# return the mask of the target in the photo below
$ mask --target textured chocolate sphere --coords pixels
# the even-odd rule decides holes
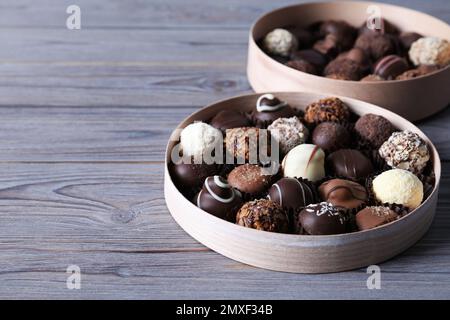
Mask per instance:
[[[309,131],[307,127],[302,124],[300,120],[296,117],[289,118],[280,118],[276,120],[270,125],[267,127],[271,135],[274,139],[272,143],[275,141],[278,143],[281,154],[285,155],[292,149],[296,146],[300,144],[305,143],[309,136]]]
[[[327,159],[327,163],[330,169],[338,176],[344,177],[349,179],[354,180],[364,179],[371,174],[374,170],[373,166],[370,160],[359,151],[351,149],[341,149],[330,154]]]
[[[363,50],[375,61],[387,55],[396,53],[396,44],[391,35],[373,32],[371,33],[364,33],[360,35],[357,39],[354,46]]]
[[[349,120],[350,116],[350,112],[349,108],[345,105],[343,101],[338,98],[334,97],[330,97],[314,102],[307,106],[305,111],[304,120],[308,123],[313,124],[317,124],[322,122],[331,121],[344,121]]]
[[[172,178],[173,178],[177,186],[184,188],[191,188],[200,187],[208,176],[215,175],[218,171],[218,166],[215,164],[210,165],[204,164],[186,164],[182,163],[180,164],[176,164],[171,167]]]
[[[292,33],[285,29],[277,28],[270,32],[264,37],[263,42],[263,47],[266,52],[270,54],[277,55],[285,57],[298,48],[298,42],[296,37]]]
[[[297,180],[299,179],[285,177],[279,180],[274,184],[270,188],[268,192],[268,198],[273,201],[277,203],[284,208],[287,212],[294,212],[316,201],[316,195],[314,191],[310,185],[302,181]]]
[[[253,127],[244,127],[242,128],[237,128],[227,129],[225,135],[225,148],[228,153],[241,161],[248,162],[252,159],[258,160],[260,153],[261,152],[266,155],[270,152],[270,133],[266,130]]]
[[[268,174],[263,168],[256,165],[249,164],[245,164],[235,168],[229,173],[228,177],[228,181],[231,186],[237,189],[242,192],[252,195],[256,195],[260,194],[266,190],[270,184],[272,180],[272,175]]]
[[[288,216],[281,206],[271,200],[265,199],[260,199],[245,203],[238,212],[236,218],[236,223],[242,226],[259,230],[274,232],[287,233],[289,229]]]
[[[327,36],[331,35],[336,38],[336,42],[340,45],[340,50],[345,50],[351,48],[355,40],[357,30],[346,22],[337,20],[329,20],[324,22],[320,26],[319,33],[323,36],[327,37]]]
[[[342,125],[338,123],[330,122],[323,122],[318,125],[313,131],[312,140],[314,144],[321,148],[326,152],[332,152],[340,149],[349,147],[351,143],[351,138],[350,134],[346,128]]]
[[[324,75],[328,78],[338,79],[341,80],[345,80],[358,81],[362,76],[364,72],[361,65],[353,60],[347,59],[335,59],[329,63],[326,67],[324,71]]]
[[[222,110],[213,117],[210,122],[210,125],[220,130],[224,131],[227,129],[242,127],[247,127],[251,126],[251,122],[244,114],[234,110]]]
[[[324,55],[317,51],[313,49],[305,49],[307,50],[302,50],[293,52],[291,55],[291,60],[303,60],[308,62],[315,66],[320,73],[328,62],[328,58]]]
[[[395,130],[394,126],[385,118],[381,116],[373,114],[366,114],[361,117],[358,120],[355,124],[355,130],[360,137],[362,139],[369,143],[372,148],[377,149],[387,140]]]
[[[335,206],[341,207],[349,209],[357,208],[363,204],[368,200],[368,194],[365,188],[361,185],[355,182],[347,180],[341,179],[332,179],[321,184],[319,188],[319,192],[321,199],[334,205]]]
[[[211,176],[206,178],[202,189],[196,197],[196,202],[197,206],[205,211],[218,217],[230,221],[234,221],[237,212],[243,203],[242,197],[240,192],[232,188],[224,178],[217,176]]]
[[[312,235],[328,235],[346,233],[347,220],[340,208],[326,202],[322,202],[317,204],[312,204],[303,209],[299,214],[298,221],[300,225],[298,229],[301,233],[306,233]]]
[[[287,67],[288,66],[299,71],[311,74],[318,74],[318,70],[317,70],[316,66],[304,60],[291,60],[286,63]]]
[[[253,112],[253,117],[255,122],[260,125],[265,127],[274,121],[279,118],[287,118],[295,116],[296,112],[285,102],[280,100],[272,94],[264,94],[257,99],[256,106]]]

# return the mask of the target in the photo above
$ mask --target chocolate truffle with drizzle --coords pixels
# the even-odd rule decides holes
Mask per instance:
[[[312,204],[308,206],[299,213],[298,221],[299,223],[297,233],[305,233],[311,235],[328,235],[345,233],[346,231],[347,220],[341,208],[334,206],[330,203],[324,202],[316,204]]]
[[[206,177],[203,187],[196,197],[195,199],[197,206],[205,211],[218,217],[230,221],[234,221],[237,212],[243,203],[242,196],[240,192],[229,185],[226,179],[220,176],[216,175],[214,176]]]
[[[272,94],[264,94],[258,98],[255,109],[253,112],[253,118],[255,122],[258,126],[266,126],[270,124],[274,121],[279,118],[287,118],[295,116],[296,114],[293,108],[290,107],[287,102],[280,100]]]

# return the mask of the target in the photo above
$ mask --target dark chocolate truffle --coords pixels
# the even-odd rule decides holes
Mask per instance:
[[[336,41],[339,45],[341,50],[346,50],[352,47],[355,40],[356,34],[356,29],[344,21],[334,20],[330,20],[323,22],[320,26],[319,32],[321,36],[326,38],[327,36],[331,35],[335,37]]]
[[[291,60],[303,60],[308,62],[314,65],[319,72],[323,69],[328,62],[328,58],[314,49],[305,49],[307,50],[303,50],[297,51],[291,54]]]
[[[268,174],[265,169],[256,165],[246,164],[235,168],[229,173],[228,178],[228,183],[233,187],[244,193],[251,195],[257,195],[263,193],[267,189],[270,184],[272,180],[272,175]]]
[[[329,63],[326,67],[324,71],[324,77],[342,80],[347,80],[358,81],[362,76],[364,72],[360,64],[352,60],[348,59],[335,59]]]
[[[299,214],[298,220],[299,224],[298,229],[298,233],[313,235],[328,235],[345,233],[347,226],[347,219],[342,211],[343,209],[326,202],[322,202],[317,204],[312,204],[303,209]]]
[[[393,221],[399,218],[399,215],[388,207],[378,206],[370,206],[372,207],[367,207],[360,211],[356,215],[356,224],[359,230],[366,230],[374,228]]]
[[[349,108],[345,105],[343,101],[338,98],[334,97],[330,97],[312,103],[306,107],[304,118],[306,122],[311,124],[324,122],[329,121],[347,121],[350,117],[350,112]]]
[[[198,207],[209,213],[226,220],[234,222],[237,212],[243,203],[242,197],[241,193],[233,188],[228,184],[227,180],[217,175],[215,176],[211,176],[206,178],[202,189],[196,197],[196,203]]]
[[[268,192],[268,198],[273,201],[277,203],[281,206],[288,212],[295,212],[299,209],[304,207],[316,201],[316,196],[314,191],[312,187],[307,183],[294,178],[285,177],[279,180],[274,184],[270,188]]]
[[[258,98],[255,108],[253,112],[253,116],[256,123],[261,125],[265,127],[271,123],[275,120],[279,118],[288,118],[296,115],[295,111],[285,102],[280,100],[272,94],[264,94]]]
[[[241,127],[247,127],[251,126],[251,122],[244,114],[234,110],[222,110],[214,116],[210,122],[212,126],[223,131],[227,129]]]
[[[298,48],[300,49],[307,48],[311,46],[314,40],[312,33],[305,29],[300,27],[295,27],[286,29],[289,31],[297,38],[298,42]]]
[[[336,36],[331,34],[329,34],[323,39],[319,40],[314,44],[313,49],[328,57],[332,58],[334,57],[341,51],[339,47],[338,40]]]
[[[347,209],[351,209],[358,208],[368,200],[368,194],[365,188],[361,185],[355,182],[347,180],[341,179],[332,179],[321,184],[319,188],[319,192],[321,199],[334,205],[335,206],[342,207]]]
[[[355,130],[361,139],[368,143],[370,147],[374,149],[378,149],[391,135],[395,130],[394,126],[385,118],[381,116],[373,114],[366,114],[361,117],[358,120],[355,124]]]
[[[373,32],[374,33],[364,33],[360,35],[357,39],[354,46],[363,50],[375,61],[387,55],[396,53],[396,45],[394,40],[390,35]]]
[[[327,152],[332,152],[344,148],[348,148],[351,143],[351,138],[350,134],[346,128],[342,125],[338,123],[330,122],[323,122],[316,127],[313,132],[312,139],[313,143]]]
[[[365,179],[369,175],[373,173],[374,169],[372,164],[370,160],[359,151],[351,149],[341,149],[330,154],[327,159],[327,163],[330,169],[338,176],[344,177],[353,180]]]
[[[203,183],[205,179],[209,176],[216,174],[219,170],[218,165],[214,164],[209,165],[205,164],[189,164],[182,163],[178,164],[174,164],[171,169],[172,176],[177,186],[184,188],[193,188],[200,187]]]
[[[317,74],[318,72],[316,67],[312,64],[304,60],[291,60],[286,63],[287,67],[288,66],[299,71],[300,71],[311,74]]]
[[[276,203],[267,199],[260,199],[245,203],[238,212],[236,218],[236,223],[242,226],[259,230],[274,232],[287,233],[289,229],[288,217],[285,211]]]
[[[407,61],[399,56],[395,55],[388,55],[379,60],[375,65],[374,69],[374,73],[378,75],[387,80],[392,80],[404,72],[409,68]]]

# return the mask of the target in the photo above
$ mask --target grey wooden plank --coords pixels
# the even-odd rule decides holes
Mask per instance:
[[[165,148],[171,132],[181,120],[199,108],[195,107],[130,107],[124,106],[71,108],[67,107],[32,107],[14,106],[12,107],[0,107],[0,161],[17,162],[28,162],[32,161],[49,162],[59,162],[63,161],[74,162],[100,162],[104,161],[115,162],[122,162],[163,161]],[[436,145],[442,160],[450,160],[450,142],[448,138],[450,113],[450,107],[439,114],[418,124]],[[214,99],[210,96],[203,95],[204,104],[211,103]],[[164,93],[160,96],[170,96]],[[152,104],[151,99],[147,103]]]
[[[450,208],[450,163],[445,163],[438,210],[432,229],[420,242],[400,256],[380,265],[382,272],[382,290],[368,290],[365,284],[367,277],[364,269],[343,273],[320,275],[302,275],[267,271],[238,263],[205,249],[181,230],[171,218],[165,207],[161,188],[162,166],[157,164],[13,164],[0,164],[0,261],[0,298],[178,298],[236,298],[253,299],[310,298],[345,299],[366,298],[450,298],[450,219],[447,213]],[[81,290],[67,290],[65,286],[67,265],[79,265],[83,274]]]

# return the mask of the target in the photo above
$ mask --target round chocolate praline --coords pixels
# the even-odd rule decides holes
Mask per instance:
[[[356,133],[360,136],[360,138],[369,144],[372,149],[378,149],[391,135],[395,130],[394,126],[385,118],[381,116],[373,114],[365,114],[359,118],[355,124],[355,129]]]
[[[286,233],[289,231],[288,216],[281,206],[271,200],[265,199],[260,199],[245,203],[238,212],[236,216],[236,224],[246,227],[264,231]]]
[[[258,98],[255,108],[253,112],[253,116],[256,123],[262,125],[268,125],[274,121],[279,118],[288,118],[296,115],[296,112],[285,102],[280,100],[272,94],[264,94]]]
[[[352,209],[357,208],[364,204],[368,199],[368,194],[365,188],[361,185],[355,182],[347,180],[341,179],[333,179],[322,183],[319,187],[319,192],[321,199],[334,205],[335,206],[342,207],[348,209]]]
[[[341,149],[330,154],[327,159],[327,165],[332,171],[335,175],[347,178],[353,180],[357,180],[364,179],[371,174],[375,170],[370,160],[359,151],[351,149]]]
[[[211,176],[206,178],[202,189],[196,197],[195,201],[198,207],[205,211],[218,217],[230,221],[235,220],[236,213],[243,203],[241,193],[230,186],[226,180],[217,175],[215,176]]]
[[[272,175],[268,174],[265,169],[257,165],[249,164],[245,164],[239,166],[235,168],[229,173],[228,178],[228,182],[231,186],[244,193],[251,195],[258,195],[262,193],[267,189],[270,184],[272,180]]]
[[[372,207],[367,207],[357,213],[355,217],[356,224],[359,231],[371,229],[385,224],[386,224],[395,220],[399,218],[399,215],[393,210],[388,207],[380,206],[370,206]]]
[[[340,149],[349,147],[351,143],[351,138],[350,134],[346,128],[342,125],[338,123],[330,122],[323,122],[318,125],[314,130],[312,136],[312,140],[314,144],[321,148],[326,152],[332,152]]]
[[[299,214],[298,221],[299,225],[297,231],[299,233],[305,233],[311,235],[328,235],[345,233],[347,228],[347,220],[341,208],[332,205],[332,204],[326,202],[322,202],[317,204],[312,204],[303,209]]]
[[[394,79],[401,74],[409,69],[408,62],[403,58],[399,56],[395,55],[388,55],[379,60],[375,65],[374,69],[374,73],[385,79],[390,80]]]
[[[316,201],[316,196],[314,191],[310,185],[303,181],[293,178],[286,177],[279,180],[274,184],[270,188],[268,192],[268,198],[273,201],[277,203],[284,208],[287,212],[295,212],[299,209],[304,207]]]
[[[196,188],[201,186],[206,178],[217,173],[219,169],[219,166],[215,164],[191,164],[181,163],[172,165],[171,169],[171,173],[174,180],[177,186],[184,188]]]
[[[210,122],[210,125],[220,130],[224,131],[227,129],[242,127],[251,127],[251,122],[245,115],[240,112],[233,110],[222,110],[213,117]]]
[[[343,121],[349,120],[351,114],[349,109],[342,100],[336,97],[328,97],[330,98],[325,98],[310,104],[306,107],[304,118],[305,122],[311,124],[316,124],[329,121],[333,122],[338,121],[338,122]]]

